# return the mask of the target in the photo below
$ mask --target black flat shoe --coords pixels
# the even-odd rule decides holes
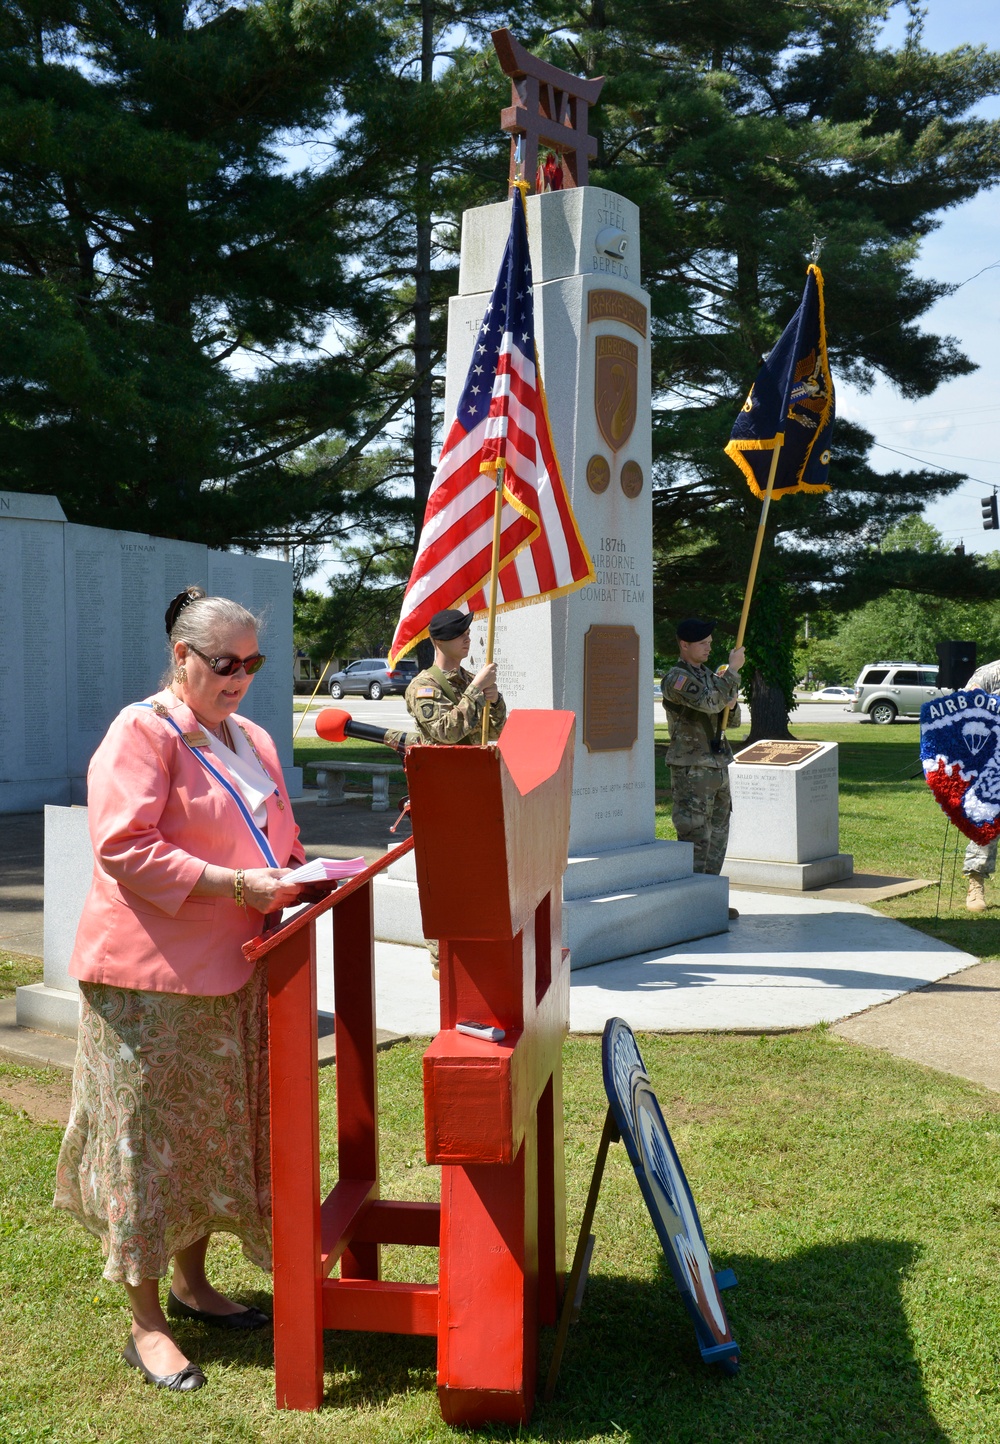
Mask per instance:
[[[191,1392],[199,1389],[205,1385],[206,1378],[202,1371],[196,1364],[189,1362],[183,1370],[169,1375],[158,1375],[149,1370],[144,1364],[136,1346],[134,1338],[130,1337],[122,1353],[123,1360],[132,1367],[138,1369],[148,1383],[176,1392]]]
[[[166,1309],[167,1315],[172,1318],[196,1321],[218,1328],[233,1330],[252,1330],[266,1327],[271,1324],[271,1318],[256,1308],[248,1307],[245,1311],[226,1314],[217,1314],[199,1310],[181,1301],[170,1289],[168,1293]]]

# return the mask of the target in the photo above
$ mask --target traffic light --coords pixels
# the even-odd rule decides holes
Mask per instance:
[[[998,503],[996,490],[991,495],[982,499],[981,504],[983,521],[982,525],[984,530],[1000,529],[1000,519],[998,519]]]

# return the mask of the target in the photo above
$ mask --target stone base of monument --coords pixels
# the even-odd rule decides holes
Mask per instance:
[[[728,850],[722,871],[734,886],[747,885],[805,891],[843,880],[853,875],[853,857],[839,852],[838,748],[836,743],[784,741],[760,741],[738,753],[730,771],[733,807]]]
[[[571,858],[564,880],[563,943],[571,952],[571,968],[575,970],[728,930],[728,883],[726,878],[692,874],[692,847],[685,843],[658,841],[649,844]],[[414,861],[412,852],[374,880],[375,936],[380,941],[417,945],[424,943]]]
[[[68,972],[77,926],[90,885],[93,871],[93,855],[86,808],[46,805],[45,810],[43,894],[43,983],[18,988],[16,994],[16,1022],[20,1026],[69,1037],[76,1037],[79,1013],[78,985]]]
[[[75,986],[72,990],[62,990],[50,987],[43,983],[19,987],[16,991],[16,1022],[19,1027],[76,1039],[78,1029],[80,1010],[80,995]]]
[[[738,858],[727,855],[722,871],[733,887],[749,886],[767,887],[797,891],[805,891],[827,886],[853,876],[853,855],[840,853],[804,863],[787,863]]]

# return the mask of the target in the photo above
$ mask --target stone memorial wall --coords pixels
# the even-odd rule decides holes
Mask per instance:
[[[0,636],[0,812],[33,811],[49,804],[84,803],[86,773],[90,757],[120,707],[156,691],[169,661],[162,619],[168,600],[184,587],[195,582],[211,593],[233,597],[266,620],[260,643],[269,660],[252,685],[242,710],[274,736],[292,796],[301,791],[299,774],[292,766],[291,670],[293,653],[291,567],[282,561],[213,551],[199,544],[67,523],[56,498],[0,492],[0,606],[5,623]]]

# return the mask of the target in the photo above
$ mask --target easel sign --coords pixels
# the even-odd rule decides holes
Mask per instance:
[[[631,1028],[620,1018],[608,1019],[603,1036],[603,1075],[611,1112],[624,1143],[679,1292],[693,1320],[702,1360],[720,1364],[729,1374],[738,1371],[740,1350],[733,1338],[720,1291],[737,1283],[732,1270],[714,1271],[691,1191],[666,1125]]]
[[[606,1021],[602,1047],[603,1077],[609,1104],[582,1219],[579,1237],[566,1289],[544,1399],[553,1399],[570,1326],[577,1320],[596,1241],[591,1231],[609,1147],[623,1140],[679,1292],[693,1322],[702,1359],[733,1375],[739,1370],[740,1348],[733,1338],[720,1293],[738,1283],[733,1269],[714,1271],[691,1191],[675,1150],[630,1026],[618,1017]]]

